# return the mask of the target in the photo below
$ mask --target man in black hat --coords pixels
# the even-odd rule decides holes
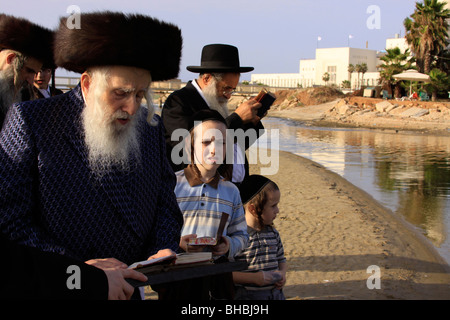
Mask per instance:
[[[52,44],[53,32],[22,18],[18,18],[8,15],[0,14],[0,130],[9,109],[14,102],[20,102],[21,98],[20,91],[24,85],[33,86],[34,77],[41,69],[43,63],[52,61]]]
[[[175,177],[166,157],[162,124],[159,117],[155,115],[149,94],[151,80],[164,80],[174,78],[178,75],[182,44],[181,31],[175,26],[146,16],[109,12],[81,14],[81,29],[70,29],[63,17],[55,34],[54,55],[57,66],[82,74],[79,85],[67,93],[50,98],[30,101],[13,106],[0,134],[0,231],[12,241],[65,255],[100,267],[105,266],[103,258],[115,258],[117,267],[144,260],[156,254],[166,255],[178,250],[182,218],[174,193]],[[147,105],[141,106],[144,96]]]
[[[227,104],[238,84],[241,73],[252,71],[253,67],[240,66],[238,49],[234,46],[223,44],[211,44],[203,47],[200,66],[188,66],[187,70],[200,74],[196,80],[189,81],[185,87],[172,93],[165,102],[162,111],[162,118],[165,128],[165,134],[168,156],[172,163],[172,168],[176,171],[183,169],[188,163],[177,164],[173,160],[172,149],[182,141],[176,137],[172,137],[172,133],[177,129],[187,129],[189,120],[196,111],[209,108],[218,111],[226,120],[229,129],[255,130],[258,138],[263,127],[256,113],[261,104],[253,99],[243,102],[231,115],[228,110]],[[255,141],[247,141],[246,145],[235,148],[232,177],[232,181],[238,184],[248,175],[248,164],[245,157],[245,150]],[[228,159],[232,158],[229,154]]]

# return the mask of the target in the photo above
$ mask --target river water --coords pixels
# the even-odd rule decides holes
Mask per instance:
[[[353,128],[312,127],[300,122],[270,117],[262,121],[268,133],[259,139],[264,143],[270,143],[271,135],[270,130],[278,129],[279,139],[279,150],[291,152],[321,164],[371,195],[380,203],[402,217],[422,232],[437,249],[443,258],[450,264],[450,137],[429,135],[415,132],[401,132]]]

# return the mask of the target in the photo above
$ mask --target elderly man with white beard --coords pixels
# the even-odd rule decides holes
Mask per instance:
[[[64,17],[56,33],[54,50],[55,62],[58,66],[82,74],[79,85],[67,93],[50,98],[21,103],[12,108],[0,137],[0,231],[12,241],[69,256],[102,268],[113,266],[126,268],[131,263],[144,260],[152,256],[171,255],[178,250],[180,232],[183,221],[174,193],[175,177],[167,160],[162,125],[159,117],[155,115],[149,94],[151,80],[164,80],[176,77],[179,70],[182,41],[180,30],[175,26],[146,16],[107,12],[81,14],[81,29],[68,28]]]
[[[189,120],[198,111],[205,109],[212,109],[218,111],[226,120],[228,128],[233,130],[242,129],[246,134],[248,130],[254,130],[254,134],[250,134],[244,145],[235,145],[233,157],[227,156],[227,163],[233,160],[232,172],[226,171],[227,166],[223,166],[218,170],[225,178],[239,184],[249,172],[245,154],[245,150],[260,136],[264,128],[257,114],[257,110],[261,105],[257,100],[251,99],[240,104],[234,112],[228,112],[228,103],[239,82],[241,73],[252,71],[253,67],[240,66],[238,47],[225,44],[211,44],[203,47],[200,66],[187,66],[187,70],[200,74],[198,78],[188,82],[186,86],[179,90],[173,92],[165,101],[161,116],[164,124],[168,156],[175,171],[181,170],[188,165],[182,155],[177,154],[178,150],[184,150],[179,147],[183,140],[176,136],[177,129],[188,129]]]
[[[10,15],[0,14],[0,130],[8,111],[14,102],[20,102],[21,97],[20,91],[24,86],[31,87],[34,81],[34,77],[41,69],[43,62],[52,62],[52,44],[53,32],[47,29],[33,23],[23,18],[18,18]]]

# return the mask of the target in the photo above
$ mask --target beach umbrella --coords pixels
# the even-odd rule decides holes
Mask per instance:
[[[419,82],[430,82],[430,78],[429,75],[421,73],[416,70],[412,69],[410,69],[403,72],[392,76],[396,79],[399,80],[405,80],[410,81],[410,94],[411,96],[412,86],[412,81]]]

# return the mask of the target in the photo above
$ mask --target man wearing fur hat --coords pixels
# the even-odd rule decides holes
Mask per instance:
[[[166,131],[165,135],[168,153],[168,158],[172,160],[172,166],[175,171],[183,169],[188,163],[177,164],[173,159],[172,150],[176,152],[178,148],[174,148],[181,141],[176,137],[171,136],[176,129],[187,129],[189,120],[195,112],[204,109],[212,109],[218,111],[226,120],[229,129],[238,130],[255,130],[253,137],[258,137],[264,128],[257,114],[257,110],[261,105],[257,100],[251,99],[244,102],[231,114],[228,110],[228,103],[239,82],[241,73],[252,71],[254,67],[240,66],[238,48],[234,46],[225,44],[210,44],[203,47],[200,66],[188,66],[187,70],[200,74],[198,78],[188,82],[185,87],[172,93],[165,102],[162,112],[162,118]],[[228,175],[229,179],[238,184],[248,175],[248,164],[245,157],[245,151],[254,141],[247,141],[245,146],[235,147],[233,161],[232,173],[221,171],[222,175]]]
[[[22,18],[18,18],[8,15],[0,14],[0,128],[1,128],[8,110],[14,102],[19,102],[20,98],[20,91],[24,85],[30,88],[34,81],[34,77],[41,69],[42,63],[52,61],[52,42],[53,32]]]
[[[179,237],[183,220],[174,195],[175,177],[166,157],[162,123],[154,113],[149,94],[150,81],[174,78],[178,75],[182,41],[180,30],[175,26],[146,16],[107,12],[81,14],[81,29],[70,29],[66,24],[66,18],[62,18],[59,29],[55,32],[54,56],[57,66],[82,74],[79,86],[66,93],[51,98],[26,102],[13,106],[0,136],[0,231],[15,242],[62,254],[91,263],[98,267],[117,266],[124,267],[134,262],[144,260],[153,255],[167,255],[178,249]],[[145,99],[147,107],[141,106]]]

